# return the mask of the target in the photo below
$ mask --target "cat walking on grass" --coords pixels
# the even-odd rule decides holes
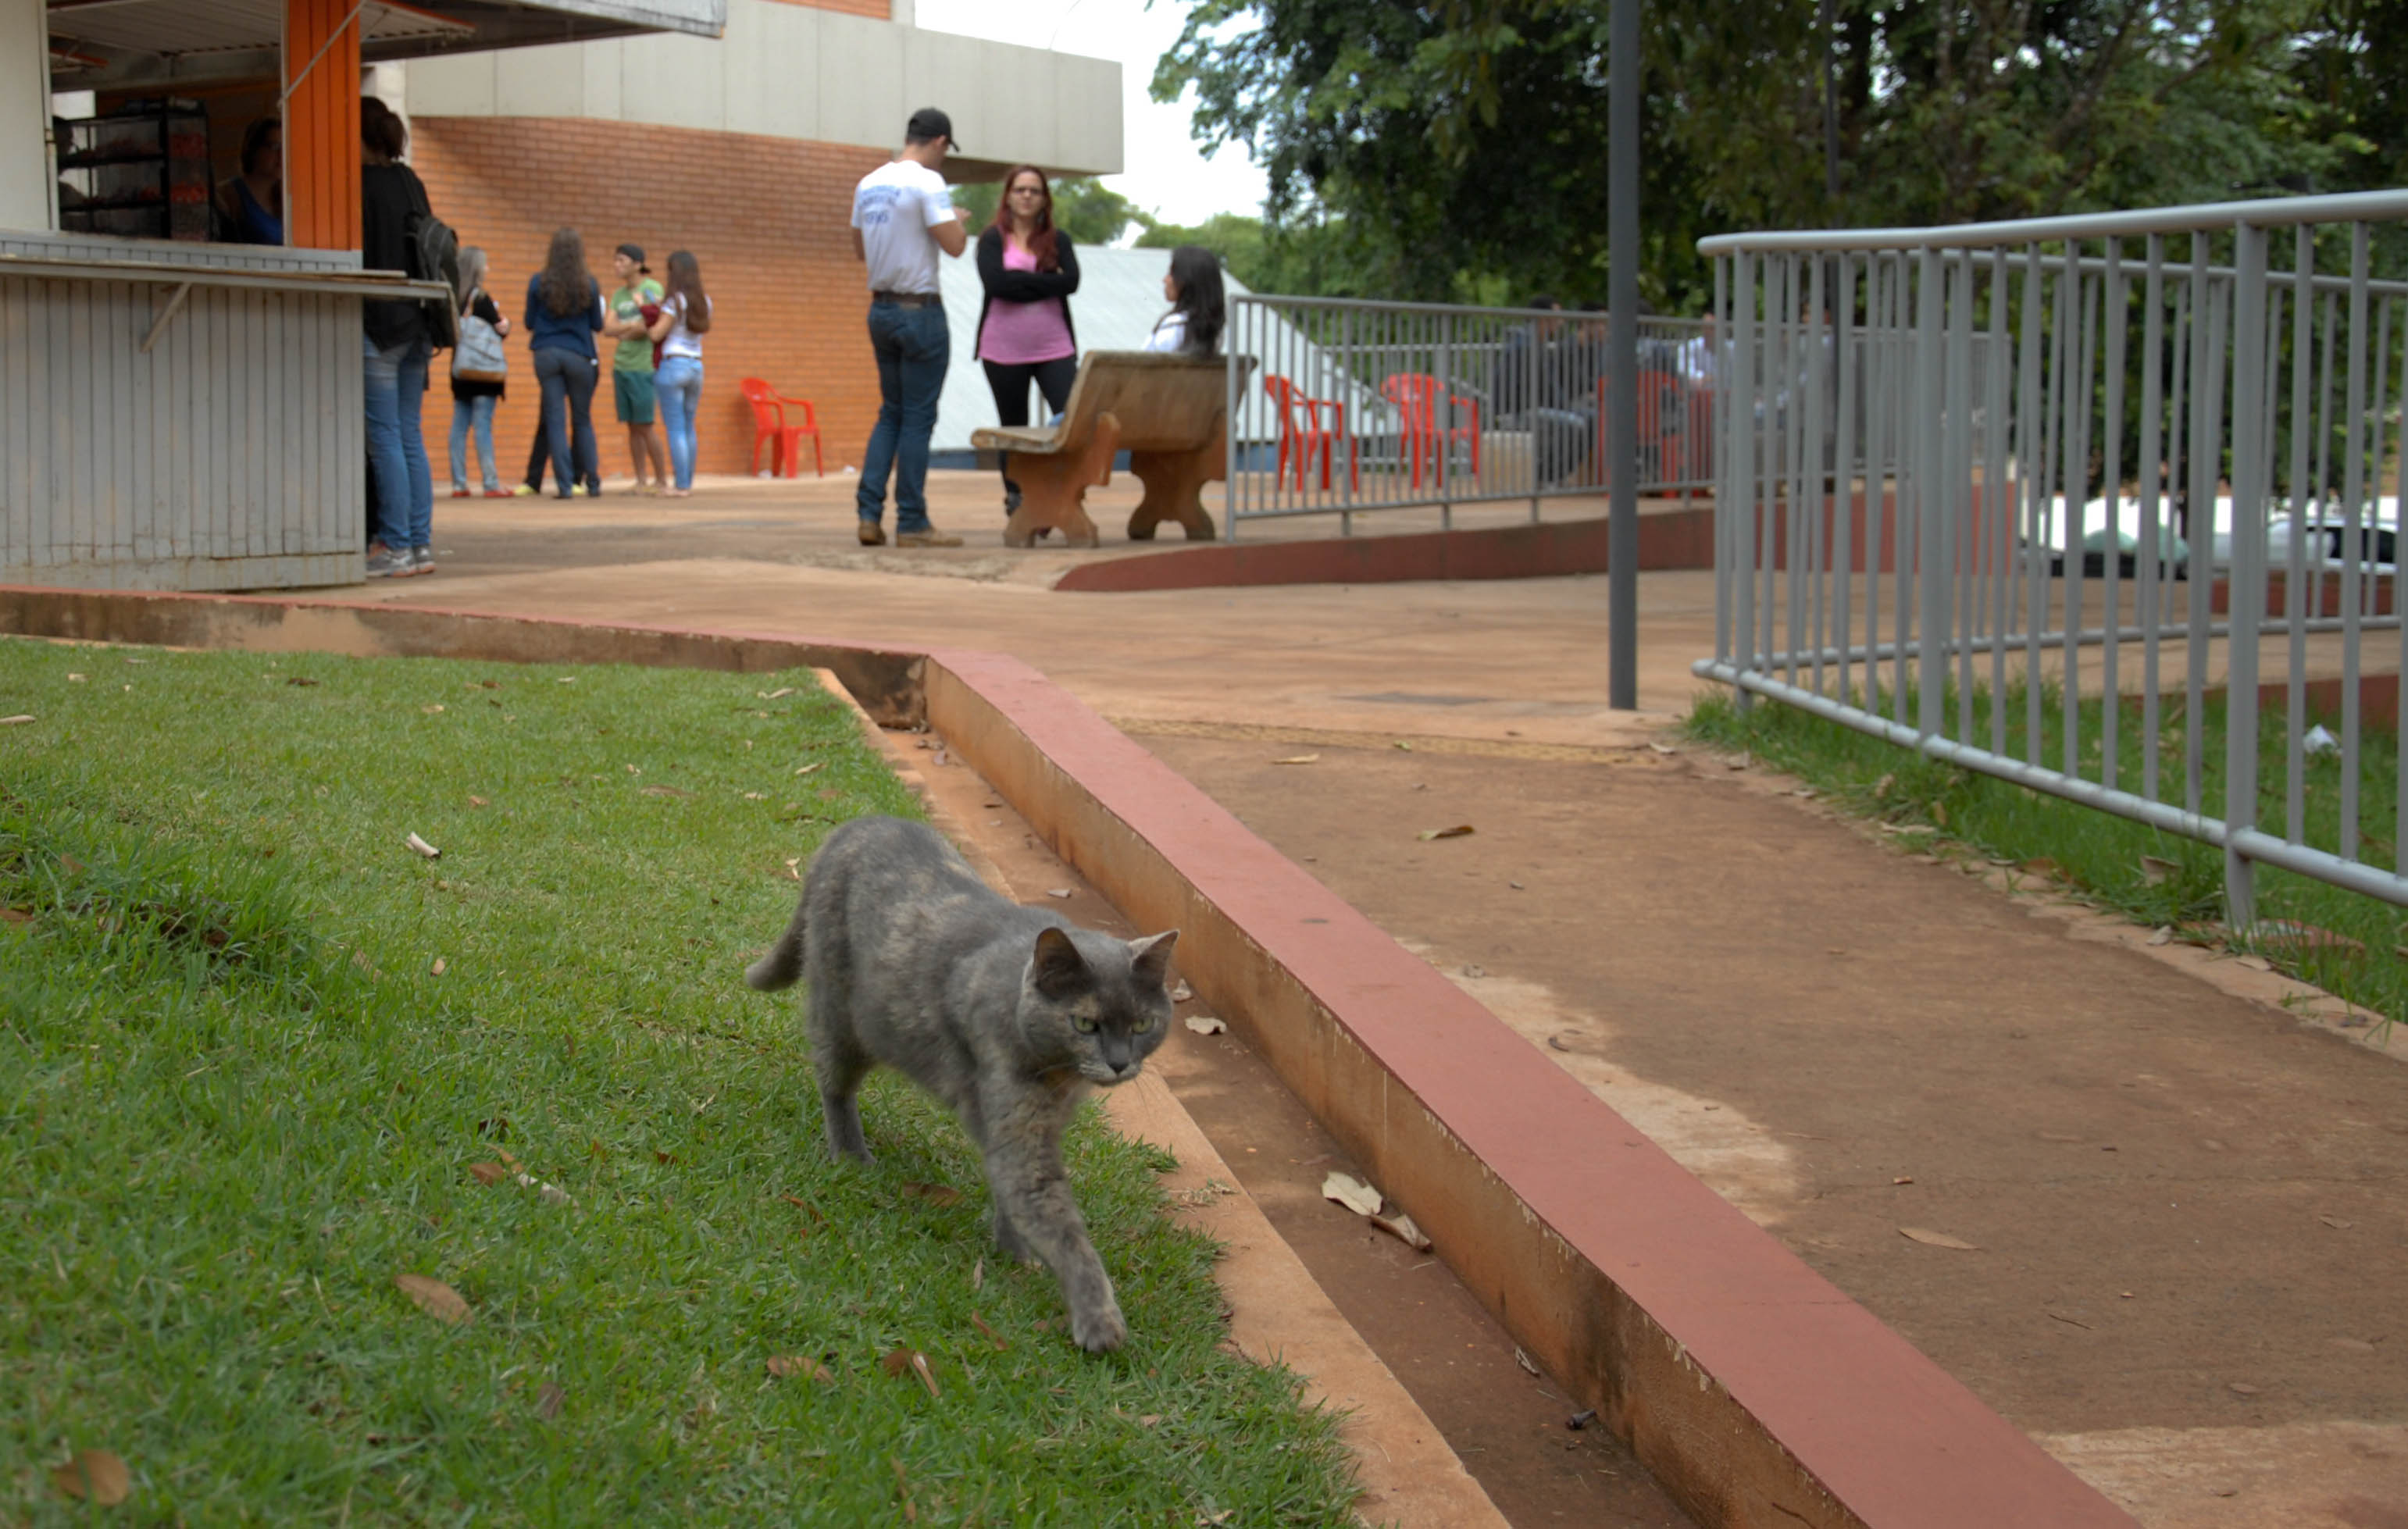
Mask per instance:
[[[851,821],[829,836],[811,861],[797,910],[775,947],[745,973],[751,987],[767,992],[808,980],[808,1026],[830,1150],[868,1164],[856,1097],[866,1074],[881,1063],[901,1071],[952,1107],[981,1151],[994,1207],[993,1237],[1008,1255],[1041,1260],[1059,1279],[1078,1345],[1098,1353],[1120,1347],[1128,1330],[1076,1205],[1061,1159],[1061,1136],[1087,1088],[1128,1082],[1163,1038],[1173,1011],[1165,980],[1177,930],[1126,941],[1073,926],[1051,910],[1016,906],[989,889],[948,843],[924,824],[877,815]]]

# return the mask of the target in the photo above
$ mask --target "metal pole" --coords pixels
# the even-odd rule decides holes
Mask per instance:
[[[1637,377],[1641,35],[1641,0],[1612,0],[1609,54],[1609,181],[1610,424],[1612,495],[1609,533],[1609,705],[1615,709],[1637,709],[1637,565],[1639,554],[1637,474]]]

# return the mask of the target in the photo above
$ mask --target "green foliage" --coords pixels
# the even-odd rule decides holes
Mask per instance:
[[[0,638],[0,691],[39,721],[9,730],[0,779],[0,1522],[81,1522],[48,1475],[72,1450],[112,1450],[132,1468],[127,1523],[958,1523],[1350,1522],[1347,1459],[1332,1416],[1298,1407],[1292,1377],[1226,1353],[1211,1244],[1160,1215],[1156,1150],[1117,1138],[1090,1113],[1073,1130],[1068,1166],[1132,1325],[1132,1348],[1096,1360],[1069,1344],[1052,1277],[994,1255],[975,1150],[939,1107],[889,1075],[864,1100],[877,1166],[838,1165],[823,1150],[795,996],[752,993],[738,974],[793,911],[795,863],[838,821],[912,802],[810,676],[64,648]],[[451,1327],[404,1299],[399,1274],[445,1281],[473,1314]],[[927,1354],[941,1394],[882,1370],[899,1346]],[[830,1379],[770,1378],[767,1359],[818,1361]],[[908,1195],[911,1181],[958,1185],[957,1204]],[[432,862],[404,847],[412,830],[443,850]]]
[[[1143,214],[1129,200],[1092,177],[1062,177],[1051,180],[1055,223],[1079,246],[1109,246],[1116,243],[1132,224],[1144,221]],[[970,210],[973,236],[992,223],[1003,189],[999,181],[957,184],[952,188],[954,205]]]
[[[1659,308],[1696,311],[1711,286],[1694,241],[1739,228],[1938,223],[2392,182],[2408,152],[2408,5],[2286,0],[1834,0],[1828,37],[1817,0],[1660,0],[1647,7],[1642,71],[1642,293]],[[1314,212],[1360,233],[1361,266],[1346,275],[1360,295],[1442,298],[1495,288],[1601,300],[1606,282],[1607,0],[1447,0],[1409,7],[1374,0],[1195,0],[1182,37],[1156,70],[1157,99],[1196,92],[1195,132],[1208,146],[1244,142],[1269,172],[1273,226]],[[1839,152],[1825,164],[1827,79]]]

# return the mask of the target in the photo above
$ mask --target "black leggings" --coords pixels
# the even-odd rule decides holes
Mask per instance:
[[[1045,401],[1050,414],[1064,410],[1077,372],[1076,355],[1030,364],[1002,364],[992,361],[982,362],[996,402],[999,424],[1008,427],[1025,426],[1029,422],[1029,387],[1033,380]],[[1008,452],[1000,468],[1007,492],[1017,493],[1018,485],[1010,479]]]

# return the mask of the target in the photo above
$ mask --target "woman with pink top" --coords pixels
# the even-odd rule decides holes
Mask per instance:
[[[1024,164],[1008,174],[996,219],[979,238],[975,261],[985,294],[975,352],[982,362],[996,400],[1000,425],[1025,426],[1029,421],[1029,391],[1032,381],[1042,394],[1050,415],[1065,408],[1077,368],[1076,345],[1068,299],[1079,288],[1080,273],[1070,239],[1054,225],[1050,190],[1042,170]],[[1006,515],[1017,508],[1021,492],[1010,477],[1008,454],[1003,464]]]

